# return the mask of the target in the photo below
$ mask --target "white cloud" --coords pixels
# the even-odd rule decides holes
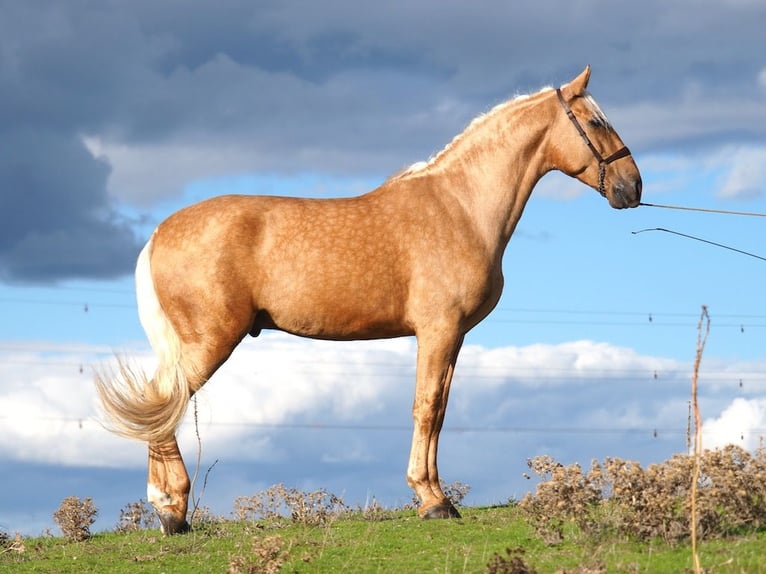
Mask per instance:
[[[553,199],[564,200],[570,200],[575,199],[592,190],[575,179],[568,177],[562,173],[558,172],[552,172],[541,179],[533,192],[535,196],[545,197]]]
[[[83,143],[94,157],[107,162],[111,168],[107,184],[110,194],[127,203],[143,207],[178,196],[188,184],[196,180],[226,174],[244,173],[254,167],[254,150],[235,142],[226,143],[194,142],[187,138],[184,142],[128,144],[95,136],[83,136]]]
[[[725,198],[752,199],[766,195],[766,146],[753,146],[722,150],[719,162],[726,172],[718,196]]]
[[[493,472],[485,466],[504,452],[509,439],[514,445],[514,465],[549,445],[572,459],[619,455],[638,459],[638,454],[624,453],[620,435],[639,432],[644,449],[655,461],[667,456],[667,445],[652,440],[652,429],[659,429],[678,446],[682,444],[687,412],[689,366],[674,360],[641,355],[630,349],[587,340],[558,344],[495,348],[467,345],[460,356],[446,421],[442,452],[443,467],[474,475],[474,481],[488,480],[481,472]],[[359,473],[392,472],[389,449],[396,443],[400,470],[406,460],[411,421],[410,408],[413,394],[416,347],[414,339],[338,343],[306,340],[271,332],[242,345],[197,396],[199,430],[207,455],[242,462],[305,464],[307,455],[320,464],[360,464]],[[5,352],[0,368],[0,402],[5,408],[0,420],[0,454],[5,460],[59,465],[142,468],[145,463],[145,445],[111,435],[100,425],[89,365],[106,359],[102,349],[48,345],[37,352],[15,348]],[[742,374],[734,370],[704,387],[708,404],[726,408],[704,430],[716,439],[708,446],[736,439],[744,432],[749,447],[758,439],[746,431],[766,426],[766,401],[738,399],[729,405],[733,384]],[[191,408],[179,432],[180,445],[190,461],[198,445]],[[154,360],[145,349],[132,355],[139,366],[151,370]],[[582,440],[582,432],[596,432],[609,452],[596,452],[593,440]],[[743,373],[766,368],[751,364],[742,366]],[[451,449],[461,453],[461,458],[449,458]],[[381,441],[381,437],[395,437],[396,441]],[[716,367],[714,358],[705,362]]]
[[[763,444],[764,437],[766,433],[766,399],[749,399],[738,397],[731,402],[718,416],[704,421],[702,426],[703,432],[703,448],[708,449],[720,448],[729,444],[735,444],[751,450]]]
[[[728,146],[686,154],[672,153],[659,153],[642,155],[638,162],[646,181],[645,189],[654,197],[664,194],[678,193],[697,194],[707,192],[721,199],[752,200],[766,197],[766,146],[758,145]]]
[[[727,96],[722,100],[691,90],[675,101],[640,101],[633,99],[635,103],[617,108],[610,116],[614,118],[616,129],[630,148],[636,151],[640,149],[655,149],[659,146],[668,150],[668,144],[677,143],[696,143],[718,137],[722,134],[737,132],[756,134],[763,128],[763,102],[758,98],[749,98],[738,96]],[[683,145],[678,145],[676,149],[681,149]]]
[[[535,344],[523,347],[504,347],[489,349],[478,346],[468,346],[461,353],[457,377],[472,377],[471,385],[482,387],[509,386],[521,386],[529,388],[554,387],[564,386],[570,388],[574,385],[591,383],[594,379],[620,377],[631,377],[638,373],[648,376],[660,366],[677,365],[674,361],[640,356],[631,349],[613,346],[607,343],[584,340],[557,344]]]
[[[198,395],[198,420],[208,450],[240,451],[244,441],[249,442],[241,454],[242,458],[270,457],[268,430],[271,425],[300,424],[322,421],[345,423],[362,421],[378,413],[400,394],[412,388],[395,383],[400,378],[412,379],[414,367],[414,341],[405,339],[364,343],[337,344],[301,340],[284,335],[262,336],[257,343],[242,345]],[[5,406],[0,421],[0,431],[6,439],[0,445],[0,454],[8,459],[68,465],[129,466],[144,464],[143,446],[111,435],[99,424],[90,366],[106,360],[100,348],[93,348],[91,354],[71,352],[69,346],[46,345],[37,352],[11,347],[0,366],[0,402]],[[186,447],[194,447],[193,413],[191,408],[179,433]],[[131,360],[150,373],[155,359],[145,350],[131,355]],[[409,420],[406,411],[402,410],[401,424]]]
[[[757,81],[758,85],[762,90],[766,91],[766,67],[759,72],[759,73],[757,77]]]

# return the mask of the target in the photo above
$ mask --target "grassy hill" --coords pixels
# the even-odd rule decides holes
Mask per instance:
[[[517,505],[487,508],[462,508],[463,519],[446,521],[421,521],[411,509],[370,513],[359,511],[347,512],[313,524],[278,517],[259,521],[205,519],[188,535],[164,538],[157,529],[142,529],[132,532],[98,533],[81,542],[55,537],[5,539],[1,547],[0,572],[25,572],[88,573],[182,572],[248,574],[287,572],[416,572],[509,574],[570,572],[584,574],[607,572],[652,573],[679,573],[691,571],[692,559],[688,543],[671,544],[658,540],[635,542],[619,535],[585,536],[573,525],[566,525],[564,540],[552,545],[546,544],[527,523]],[[701,565],[713,573],[766,573],[766,535],[763,531],[703,542],[700,549]]]

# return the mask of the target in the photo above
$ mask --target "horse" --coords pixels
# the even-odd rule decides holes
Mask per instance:
[[[494,309],[503,290],[502,256],[535,185],[549,171],[558,170],[597,190],[615,210],[638,206],[643,182],[632,155],[586,88],[591,74],[590,66],[558,89],[547,87],[534,94],[515,97],[477,117],[439,153],[390,177],[375,189],[360,196],[328,199],[232,195],[215,197],[176,211],[156,228],[138,257],[135,275],[139,317],[159,363],[151,378],[119,359],[115,372],[96,374],[96,387],[111,431],[149,443],[147,497],[159,516],[163,534],[186,532],[190,480],[174,435],[190,400],[248,334],[256,338],[263,329],[276,329],[304,337],[338,341],[416,336],[417,348],[412,444],[405,478],[419,499],[418,513],[421,518],[456,518],[460,516],[441,489],[437,464],[437,449],[455,365],[465,335]]]

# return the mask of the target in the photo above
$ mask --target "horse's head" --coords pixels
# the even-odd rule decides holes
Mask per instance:
[[[593,98],[586,90],[590,74],[589,66],[573,80],[556,91],[558,99],[558,115],[554,123],[557,132],[553,142],[556,168],[599,191],[613,208],[620,209],[639,205],[642,187],[642,180],[638,169],[629,151]]]

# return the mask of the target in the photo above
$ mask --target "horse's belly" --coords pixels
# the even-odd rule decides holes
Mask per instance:
[[[343,280],[323,280],[320,274],[312,275],[297,277],[290,282],[278,281],[279,285],[274,284],[256,300],[255,329],[268,328],[277,329],[303,336],[326,339],[369,339],[405,336],[413,333],[405,318],[405,295],[399,287],[384,280],[373,281],[370,276],[363,278],[346,275]]]
[[[375,308],[369,305],[355,304],[340,297],[333,301],[325,301],[320,304],[316,301],[311,303],[298,301],[291,304],[284,302],[275,309],[267,309],[256,315],[254,327],[257,331],[262,328],[278,329],[301,336],[323,339],[341,340],[386,338],[410,335],[412,331],[406,324],[400,314],[383,308]]]

